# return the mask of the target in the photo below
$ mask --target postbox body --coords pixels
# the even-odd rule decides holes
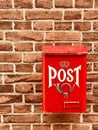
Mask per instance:
[[[86,110],[86,62],[87,50],[85,46],[43,46],[43,66],[42,64],[43,68],[43,111],[46,112],[85,112]]]

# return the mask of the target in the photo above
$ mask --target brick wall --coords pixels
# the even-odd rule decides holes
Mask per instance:
[[[82,130],[98,130],[98,0],[0,0],[0,123],[0,130]],[[87,46],[89,52],[87,66],[87,108],[86,113],[80,114],[81,113],[73,114],[48,114],[42,112],[42,71],[41,67],[42,65],[41,48],[43,44],[52,45],[78,45],[82,44]]]

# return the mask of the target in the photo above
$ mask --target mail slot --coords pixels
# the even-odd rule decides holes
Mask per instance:
[[[43,46],[42,51],[42,55],[43,63],[42,68],[43,66],[43,108],[43,112],[85,112],[86,110],[86,68],[87,48],[84,46]]]

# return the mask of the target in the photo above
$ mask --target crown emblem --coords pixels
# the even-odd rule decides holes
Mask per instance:
[[[67,61],[61,61],[59,64],[61,68],[68,68],[68,67],[70,63]]]

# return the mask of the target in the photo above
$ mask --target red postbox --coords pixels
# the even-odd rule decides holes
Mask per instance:
[[[43,62],[43,111],[46,112],[85,112],[86,110],[86,66],[87,48],[84,46],[43,46],[42,52]]]

